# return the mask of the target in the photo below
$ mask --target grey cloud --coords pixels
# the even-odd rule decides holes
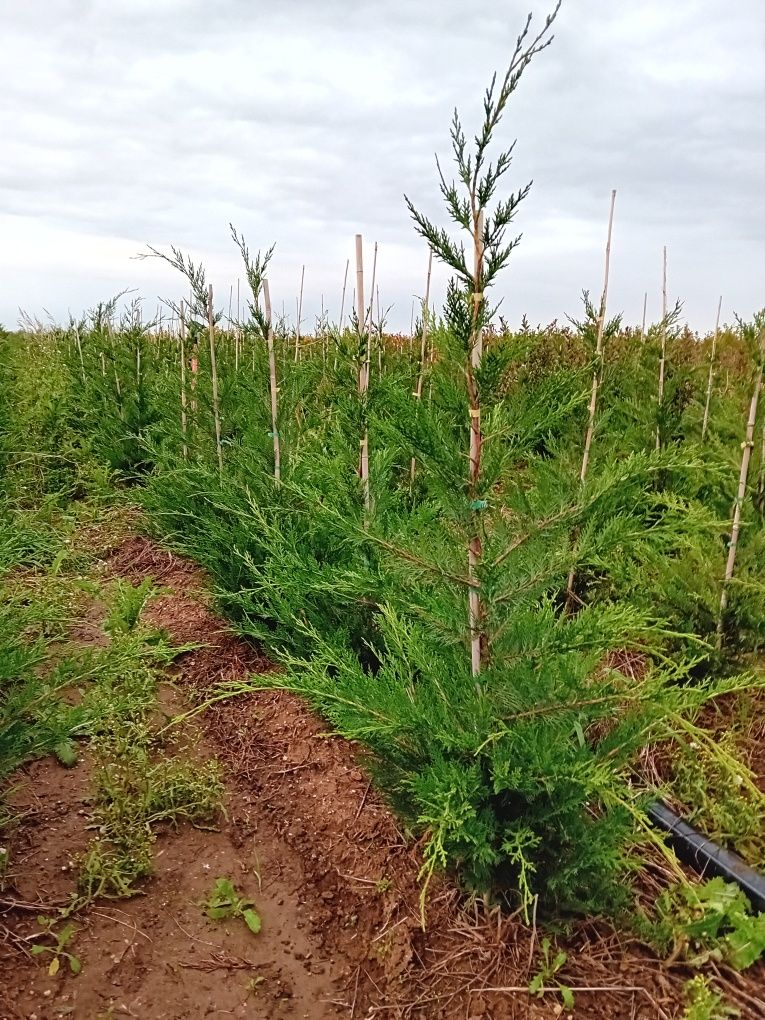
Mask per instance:
[[[146,243],[181,243],[234,272],[226,221],[233,218],[254,244],[278,242],[275,270],[287,285],[306,261],[314,304],[358,230],[402,255],[388,270],[398,325],[407,324],[410,296],[421,284],[407,279],[403,266],[419,266],[422,246],[411,227],[401,195],[405,192],[431,215],[443,220],[436,187],[434,151],[448,164],[448,123],[457,104],[469,130],[479,118],[481,95],[492,70],[505,62],[530,0],[480,0],[468,7],[453,0],[371,2],[292,0],[275,5],[243,0],[199,2],[0,0],[2,87],[0,91],[0,135],[8,144],[0,169],[0,223],[69,232],[73,240],[60,272],[50,265],[43,280],[15,270],[16,293],[0,292],[0,321],[14,321],[16,305],[49,290],[51,304],[90,305],[108,290],[120,267],[111,265],[99,276],[85,257],[78,273],[78,246],[83,236],[121,238],[137,251]],[[765,139],[765,12],[759,0],[678,0],[670,6],[659,0],[566,0],[551,48],[531,67],[502,125],[501,140],[519,138],[510,187],[534,178],[534,189],[517,222],[526,236],[504,285],[508,317],[548,319],[573,311],[581,287],[598,288],[609,190],[619,189],[613,296],[635,319],[644,289],[655,288],[661,244],[671,244],[673,279],[694,325],[710,323],[709,287],[722,288],[747,311],[765,301],[762,284],[765,207],[760,198]],[[154,280],[149,267],[124,266],[125,282]],[[11,249],[0,255],[13,270]],[[549,5],[531,0],[538,15]]]

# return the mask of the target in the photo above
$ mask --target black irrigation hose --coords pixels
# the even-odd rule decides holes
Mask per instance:
[[[700,833],[659,800],[647,807],[647,813],[652,822],[669,834],[669,842],[680,860],[692,867],[703,876],[719,876],[736,883],[746,895],[754,911],[765,912],[765,876],[754,870],[738,855],[725,849]]]

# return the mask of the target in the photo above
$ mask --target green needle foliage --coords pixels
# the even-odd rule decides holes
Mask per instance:
[[[657,742],[671,749],[679,794],[694,800],[735,770],[735,746],[708,782],[698,758],[686,753],[708,702],[763,683],[746,672],[765,638],[762,448],[756,443],[722,650],[715,649],[715,630],[745,414],[751,390],[755,321],[721,329],[709,427],[701,443],[710,343],[680,327],[678,306],[643,335],[615,317],[605,324],[602,364],[595,361],[596,313],[586,291],[581,319],[511,331],[496,317],[490,294],[520,240],[510,231],[530,186],[505,191],[515,145],[494,147],[510,102],[531,62],[549,45],[557,5],[535,36],[527,21],[503,75],[491,79],[475,136],[455,116],[450,127],[456,182],[437,172],[449,230],[408,203],[417,232],[452,273],[442,317],[428,317],[428,355],[421,366],[419,344],[355,321],[322,327],[295,359],[295,335],[263,311],[263,284],[273,249],[252,256],[242,236],[231,227],[251,292],[244,318],[228,329],[215,313],[223,473],[217,460],[204,268],[175,249],[166,257],[190,286],[185,356],[197,358],[194,380],[183,374],[178,332],[140,324],[134,310],[113,327],[114,307],[92,313],[80,323],[0,341],[14,379],[10,401],[0,393],[4,456],[20,493],[56,467],[71,490],[91,491],[104,465],[141,500],[155,533],[209,571],[221,605],[242,633],[263,643],[286,667],[270,681],[302,693],[337,731],[362,743],[382,788],[425,848],[423,879],[446,867],[488,898],[558,916],[618,910],[630,903],[630,879],[651,836],[641,808],[656,792],[645,754]],[[602,373],[589,471],[579,480],[592,370]],[[756,835],[740,825],[748,805],[742,800],[699,813],[721,830],[734,825],[756,847]],[[44,346],[50,370],[42,409],[29,396],[33,342]],[[112,633],[128,632],[143,599],[137,590],[115,604]],[[281,475],[276,479],[271,356],[276,367]],[[359,439],[368,434],[370,508],[359,475]],[[369,391],[359,394],[359,371],[371,342],[384,349],[370,359]],[[41,472],[34,457],[55,447],[71,459]],[[663,340],[667,365],[661,407],[655,385]],[[28,447],[14,431],[14,418],[30,422]],[[570,572],[576,577],[575,605],[566,596]],[[147,774],[150,749],[138,747]],[[33,446],[31,461],[13,454]]]

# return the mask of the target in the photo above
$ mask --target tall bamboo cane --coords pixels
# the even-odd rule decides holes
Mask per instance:
[[[368,335],[366,331],[366,309],[364,299],[363,240],[362,235],[357,234],[355,239],[356,257],[356,312],[360,343],[366,344],[366,349],[359,349],[358,389],[364,421],[362,435],[360,441],[360,455],[359,474],[363,487],[365,512],[369,513],[371,502],[369,479],[369,466],[368,433],[366,422],[365,404],[368,388],[368,360],[369,354]]]
[[[603,353],[603,342],[606,314],[609,278],[612,233],[616,193],[615,188],[611,193],[605,260],[604,281],[597,322],[595,361],[588,412],[588,423],[585,438],[580,474],[580,484],[584,484],[587,474],[593,438],[599,389],[602,382],[604,358]],[[572,599],[576,568],[572,567],[568,577],[567,590],[569,603]]]
[[[425,294],[422,304],[422,327],[420,349],[420,361],[416,387],[413,395],[418,402],[422,397],[423,384],[427,353],[428,314],[433,252],[429,249],[428,267],[427,272]],[[414,481],[416,469],[416,458],[412,456],[410,467],[410,480]]]
[[[469,491],[471,503],[472,526],[468,544],[468,575],[470,583],[468,603],[469,628],[471,636],[471,671],[477,685],[482,666],[482,634],[483,612],[477,569],[482,555],[482,547],[477,502],[479,489],[482,442],[480,411],[480,396],[477,384],[476,374],[481,365],[483,350],[483,333],[480,322],[481,304],[483,300],[484,212],[480,208],[475,211],[473,219],[474,268],[473,277],[473,305],[470,356],[467,373],[470,424],[469,469]]]
[[[180,355],[181,421],[183,445],[182,449],[184,462],[188,459],[187,431],[187,405],[186,382],[186,354],[185,350],[186,334],[186,323],[184,309],[184,302],[182,298],[179,307]]]
[[[208,329],[211,365],[211,373],[214,423],[215,429],[216,445],[219,473],[223,474],[223,458],[219,401],[218,380],[215,338],[215,329],[213,299],[213,286],[209,283],[207,308],[208,316]]]
[[[741,525],[742,509],[746,494],[747,484],[759,398],[762,386],[765,363],[765,324],[759,332],[759,360],[751,398],[744,442],[742,444],[742,454],[738,487],[733,512],[731,535],[717,623],[717,648],[721,649],[723,641],[724,619],[727,607],[729,586],[734,574],[738,543]]]
[[[663,403],[665,378],[667,330],[666,332],[667,318],[667,249],[664,245],[663,253],[662,296],[661,354],[659,370],[658,397],[658,416],[656,430],[656,449],[659,450],[661,446],[661,415]]]
[[[305,265],[302,265],[301,278],[299,297],[297,300],[297,316],[294,357],[295,362],[299,361],[300,353],[301,325],[304,284]]]
[[[714,333],[712,343],[706,397],[701,436],[702,442],[704,441],[708,427],[714,374],[715,359],[719,330],[722,300],[722,296],[720,296],[718,306]]]
[[[263,290],[267,328],[266,337],[269,365],[269,380],[274,458],[274,474],[276,485],[280,485],[281,471],[281,462],[280,441],[278,429],[278,391],[274,342],[272,324],[272,309],[268,279],[263,279]]]

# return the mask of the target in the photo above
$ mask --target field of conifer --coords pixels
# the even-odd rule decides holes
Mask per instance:
[[[511,223],[528,190],[504,187],[513,152],[502,141],[502,117],[523,72],[547,43],[548,24],[536,39],[524,34],[506,74],[489,87],[475,138],[455,114],[451,135],[458,183],[439,178],[451,231],[409,205],[424,251],[453,273],[443,309],[433,310],[426,291],[411,335],[390,334],[375,300],[375,258],[360,236],[336,323],[323,316],[309,334],[273,313],[267,280],[275,249],[254,250],[233,226],[247,297],[236,315],[214,292],[203,265],[177,248],[144,251],[178,270],[178,298],[169,295],[161,321],[120,295],[61,325],[26,317],[19,330],[0,332],[0,585],[0,779],[4,785],[0,903],[4,958],[41,997],[45,981],[66,980],[69,999],[97,967],[81,959],[77,939],[102,904],[157,887],[156,841],[189,839],[201,861],[235,774],[239,800],[255,789],[277,831],[308,826],[310,797],[320,796],[327,819],[346,796],[326,784],[341,760],[355,798],[331,842],[311,842],[313,898],[368,894],[364,909],[345,904],[363,929],[364,957],[331,945],[352,961],[315,1012],[316,989],[240,961],[261,935],[259,870],[208,876],[200,911],[208,924],[241,922],[240,945],[216,963],[241,978],[241,1001],[268,1002],[269,1016],[376,1016],[386,1001],[403,1017],[588,1015],[689,1017],[761,1016],[765,917],[765,717],[765,420],[761,392],[765,362],[765,311],[751,310],[699,336],[666,299],[660,321],[630,325],[607,307],[613,195],[602,294],[584,293],[580,311],[549,325],[510,327],[495,312],[491,289],[512,264]],[[64,852],[70,887],[55,897],[25,874],[23,857],[36,846],[14,794],[20,776],[55,787],[80,775],[82,814],[93,823]],[[748,865],[754,886],[725,868],[702,875],[656,819],[657,804]],[[408,862],[393,864],[352,877],[334,847],[345,844],[356,868],[379,857],[381,830]],[[406,914],[409,957],[395,973],[379,946]],[[205,603],[181,622],[166,607],[200,583]],[[629,980],[593,964],[604,944]],[[305,746],[273,741],[287,719]],[[497,929],[496,969],[477,963]],[[460,989],[446,980],[464,951],[466,977]],[[429,964],[418,938],[440,938]],[[380,825],[352,833],[370,809]]]

